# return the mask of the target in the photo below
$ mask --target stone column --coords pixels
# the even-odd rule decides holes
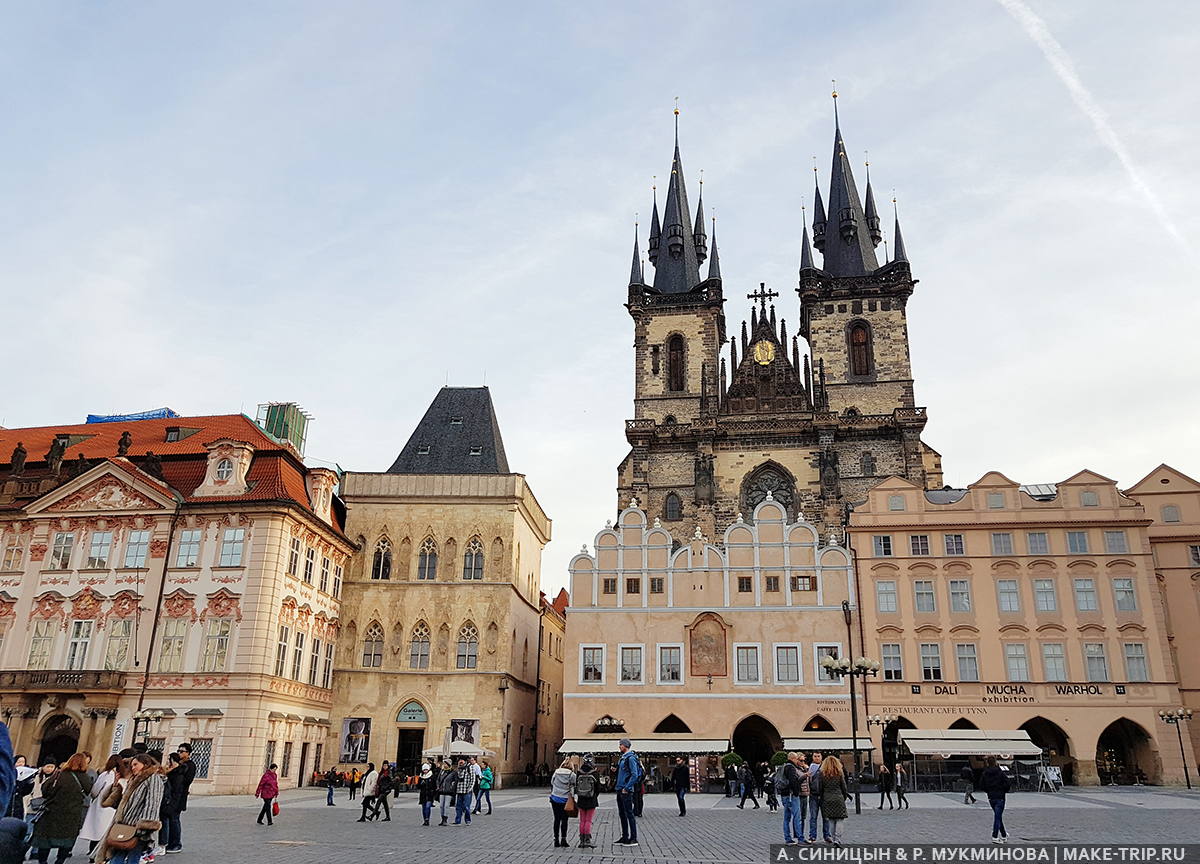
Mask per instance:
[[[1100,781],[1096,766],[1095,760],[1091,760],[1077,759],[1075,763],[1075,772],[1076,784],[1080,786],[1100,786]]]

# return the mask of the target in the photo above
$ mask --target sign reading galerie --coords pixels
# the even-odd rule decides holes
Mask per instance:
[[[424,723],[428,721],[427,715],[425,710],[421,704],[415,701],[409,701],[399,709],[396,720],[401,723]]]

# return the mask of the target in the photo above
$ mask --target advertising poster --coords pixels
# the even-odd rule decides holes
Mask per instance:
[[[480,747],[480,720],[476,719],[455,719],[451,721],[451,741],[463,741]]]
[[[342,732],[340,762],[345,763],[367,763],[371,722],[370,718],[355,717],[357,718],[344,718]]]

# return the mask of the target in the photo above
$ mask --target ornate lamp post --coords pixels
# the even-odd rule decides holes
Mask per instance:
[[[1159,717],[1163,722],[1176,728],[1187,788],[1191,791],[1190,775],[1188,770],[1180,725],[1182,721],[1192,719],[1193,710],[1184,708],[1179,708],[1172,711],[1159,710]]]
[[[855,773],[854,786],[856,814],[861,814],[860,781],[861,769],[858,740],[857,704],[855,678],[878,675],[879,663],[861,655],[852,662],[849,656],[838,658],[827,656],[821,660],[821,664],[828,674],[840,677],[849,677],[850,685],[852,732],[852,742],[854,755]],[[842,606],[844,618],[847,626],[848,650],[850,647],[851,631],[850,627],[852,615],[849,601],[843,601]]]

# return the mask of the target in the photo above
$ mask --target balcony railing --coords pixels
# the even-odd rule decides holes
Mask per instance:
[[[23,670],[9,671],[0,671],[0,689],[16,689],[34,692],[90,691],[119,691],[124,689],[126,676],[125,672],[105,670]]]

